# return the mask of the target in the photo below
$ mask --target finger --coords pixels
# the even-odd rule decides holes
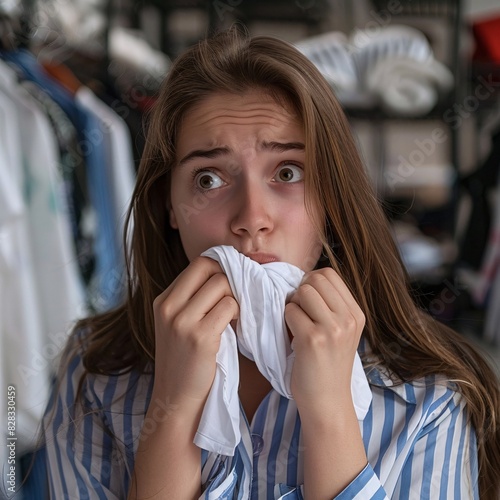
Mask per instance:
[[[354,310],[346,304],[342,296],[326,277],[319,274],[308,278],[310,283],[305,283],[300,286],[293,298],[293,302],[289,304],[300,308],[310,319],[313,323],[314,327],[329,325],[328,330],[332,332],[349,331],[353,329],[359,333],[364,325],[364,315],[354,301]],[[303,320],[302,325],[308,326]]]
[[[292,340],[304,333],[309,331],[309,329],[315,326],[314,322],[311,319],[306,313],[298,304],[294,303],[290,303],[285,306],[285,321],[290,334],[294,337],[289,339]]]
[[[172,299],[171,309],[174,313],[179,311],[182,306],[193,296],[210,277],[217,273],[221,273],[221,266],[215,261],[207,257],[200,257],[194,259],[176,278],[167,289],[162,292],[155,300],[155,305],[160,306],[168,298],[172,295]]]
[[[326,268],[308,273],[303,282],[311,285],[318,291],[332,311],[338,311],[347,308],[354,316],[359,317],[363,314],[357,302],[344,281],[337,272],[330,268]]]
[[[192,297],[183,309],[186,316],[195,320],[195,321],[199,321],[203,318],[226,296],[233,298],[233,296],[227,277],[221,273],[216,273],[210,277]]]
[[[239,306],[234,298],[226,295],[219,301],[215,304],[200,323],[200,329],[208,333],[217,334],[221,334],[233,318],[238,317],[239,313]]]
[[[298,305],[309,317],[313,322],[321,322],[332,315],[332,311],[323,298],[320,292],[312,285],[308,283],[300,285],[294,297],[294,304]]]

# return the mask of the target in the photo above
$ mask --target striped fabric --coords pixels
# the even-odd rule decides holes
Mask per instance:
[[[477,454],[475,433],[467,421],[463,399],[440,377],[431,377],[417,382],[394,385],[386,374],[372,369],[367,375],[373,392],[372,406],[360,426],[369,463],[336,499],[477,499]],[[151,375],[131,373],[114,376],[90,375],[83,387],[86,410],[85,414],[75,410],[74,399],[83,366],[78,354],[69,360],[59,389],[54,392],[44,419],[51,497],[59,499],[126,499],[142,427],[145,433],[153,433],[157,422],[144,418],[150,399],[153,379]],[[303,450],[300,421],[295,403],[272,390],[261,403],[250,425],[242,412],[241,425],[242,438],[233,458],[202,451],[202,500],[222,499],[297,500],[303,499]]]

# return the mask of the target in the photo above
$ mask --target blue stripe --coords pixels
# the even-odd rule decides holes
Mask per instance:
[[[94,456],[93,449],[95,445],[94,440],[94,420],[97,416],[94,410],[89,408],[83,408],[84,412],[90,411],[83,418],[83,441],[82,464],[87,472],[88,479],[93,489],[89,492],[86,486],[87,484],[84,477],[77,473],[76,476],[80,498],[90,498],[93,496],[90,493],[96,494],[99,499],[106,500],[106,495],[104,491],[103,486],[92,474],[93,467],[92,460]],[[89,401],[85,397],[85,404],[90,406]],[[101,470],[106,463],[104,460],[101,464]],[[102,429],[98,429],[98,431],[102,432]],[[72,429],[75,425],[71,425]],[[103,478],[98,478],[102,481]]]
[[[56,492],[54,485],[54,476],[55,475],[51,474],[51,471],[49,467],[50,461],[47,456],[47,472],[49,487],[49,498],[54,498],[55,490]],[[62,475],[62,472],[59,473]]]
[[[63,404],[62,399],[60,396],[57,400],[57,409],[56,413],[52,427],[52,438],[54,441],[59,438],[59,430],[61,426],[62,420]],[[62,451],[60,447],[56,445],[54,449],[56,455],[57,467],[59,474],[63,491],[63,495],[67,495],[67,490],[66,483],[64,480],[65,475],[64,470],[62,456]],[[50,479],[51,491],[54,492],[54,484],[52,480],[52,474],[50,474]],[[52,443],[45,443],[49,445]],[[69,436],[67,439],[69,440]]]
[[[430,415],[453,397],[454,393],[451,389],[447,388],[442,395],[438,399],[434,400],[434,396],[436,387],[433,381],[432,385],[428,385],[424,404],[427,409],[427,414]]]
[[[83,447],[82,464],[87,471],[89,471],[89,478],[91,469],[92,471],[93,443],[93,429],[92,414],[86,415],[83,421]],[[78,481],[78,485],[81,497],[86,498],[85,490],[86,492],[85,483],[82,479],[80,475],[77,476]]]
[[[88,469],[86,470],[91,470],[92,449],[93,443],[93,429],[92,414],[85,416],[83,422],[84,422],[83,445],[84,446],[82,460],[83,465]],[[85,408],[84,411],[88,411]]]
[[[205,488],[213,478],[215,478],[220,471],[224,466],[223,460],[221,455],[218,455],[214,461],[207,476],[207,480],[205,482]],[[207,450],[202,450],[202,464],[205,464],[208,459],[209,453]],[[205,461],[203,458],[204,453],[206,456]],[[202,469],[207,465],[203,465]]]
[[[301,427],[300,417],[297,411],[296,413],[295,423],[291,440],[290,444],[290,448],[288,453],[287,472],[287,484],[293,486],[297,486],[297,472],[299,452],[299,443]]]
[[[246,451],[244,446],[239,446],[235,451],[235,456],[234,454],[231,470],[234,466],[237,476],[237,490],[242,489],[244,476],[245,466],[243,460],[242,454],[245,453],[246,455]]]
[[[262,436],[264,431],[265,423],[268,410],[269,403],[272,392],[269,392],[261,403],[256,412],[253,419],[253,424],[251,427],[251,431]]]
[[[394,400],[395,396],[393,392],[388,391],[385,396],[384,401],[384,415],[383,428],[381,436],[379,449],[380,451],[377,462],[373,468],[377,476],[380,476],[380,471],[382,460],[392,441],[392,433],[394,422],[395,403]]]
[[[413,416],[416,409],[416,405],[408,405],[405,414],[405,424],[401,432],[398,437],[397,442],[397,456],[401,453],[408,440],[408,426]],[[413,400],[415,396],[413,386],[407,384],[405,388],[408,398],[409,399]]]
[[[410,494],[412,482],[413,477],[412,479],[413,454],[410,454],[407,459],[402,470],[401,483],[400,493],[399,500],[408,500]]]
[[[129,378],[123,404],[123,429],[131,429],[133,425],[134,410],[133,405],[139,384],[139,378],[135,372],[131,372]],[[132,473],[134,466],[134,442],[130,433],[130,431],[125,437],[124,446],[128,470]],[[126,487],[125,491],[128,491],[128,484],[130,479],[129,474],[127,474],[126,481]],[[147,410],[145,408],[143,414],[145,418]],[[148,395],[149,393],[149,385],[148,387]],[[147,398],[149,403],[150,398]]]
[[[362,430],[364,447],[366,452],[368,450],[370,441],[372,433],[373,421],[373,400],[363,421]]]
[[[93,498],[93,495],[97,494],[99,500],[107,500],[107,496],[101,484],[93,475],[89,474],[89,477],[91,485],[93,489],[94,490],[90,490],[90,493],[88,493],[87,492],[88,498]],[[88,492],[87,488],[84,490]],[[87,497],[83,497],[83,498],[87,498]]]
[[[423,477],[420,495],[420,498],[430,498],[431,486],[434,475],[436,471],[434,469],[434,462],[436,445],[436,441],[437,435],[439,431],[439,427],[434,427],[431,432],[427,432],[427,443],[424,456],[424,464]]]
[[[267,466],[267,500],[274,500],[274,489],[276,472],[277,468],[281,465],[278,461],[278,455],[282,438],[284,426],[284,422],[289,400],[282,396],[280,396],[278,410],[273,430],[272,437],[271,448],[269,454]]]
[[[249,477],[249,492],[248,490],[247,495],[251,492],[252,486],[251,482],[252,480],[252,462],[251,458],[248,454],[246,449],[243,445],[239,447],[241,455],[240,454],[239,466],[241,463],[241,471],[238,475],[238,482],[239,486],[238,490],[239,490],[238,500],[243,500],[245,491],[243,486],[247,481],[247,474]]]
[[[253,425],[250,430],[260,436],[263,436],[266,418],[268,410],[270,399],[272,392],[269,392],[266,396],[258,408],[254,416],[253,421]],[[259,462],[259,456],[254,456],[253,458],[252,484],[251,493],[251,498],[257,498],[258,482],[253,479],[257,474]]]
[[[102,463],[100,476],[103,483],[106,488],[109,488],[111,483],[111,474],[113,465],[112,461],[113,445],[113,439],[107,431],[112,428],[112,422],[110,413],[111,407],[108,411],[107,405],[103,405],[104,418],[108,420],[108,425],[103,427],[102,450]],[[105,387],[103,401],[113,401],[118,379],[115,375],[108,378],[108,382]]]
[[[370,496],[370,500],[382,500],[386,499],[386,493],[382,486],[380,486],[380,487],[375,494],[371,497]]]
[[[66,454],[70,461],[74,461],[73,445],[75,437],[75,426],[73,422],[75,407],[75,396],[72,383],[73,377],[76,370],[80,365],[80,356],[75,356],[68,366],[67,378],[66,401],[68,403],[68,407],[67,411],[71,413],[71,421],[68,425],[68,432],[66,446]],[[63,486],[64,495],[68,495],[68,492],[65,480],[64,469],[64,464],[60,479]],[[54,428],[55,433],[59,431]],[[64,412],[64,406],[62,411]],[[58,434],[54,435],[58,437]]]
[[[451,416],[451,421],[447,432],[446,443],[444,448],[444,452],[443,465],[441,472],[441,481],[440,494],[441,498],[447,498],[449,476],[451,471],[449,469],[449,463],[452,458],[451,455],[451,451],[454,440],[455,442],[456,421],[458,416],[458,412],[454,411]],[[458,472],[456,479],[460,477],[460,471],[456,471]]]
[[[422,406],[423,412],[427,412],[429,415],[440,403],[436,405],[434,399],[435,389],[434,380],[431,382],[428,377],[425,380],[425,391],[424,398]],[[445,397],[445,395],[442,396]]]

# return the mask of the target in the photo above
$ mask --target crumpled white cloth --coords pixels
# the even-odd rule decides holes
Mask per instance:
[[[242,254],[230,246],[219,246],[208,249],[202,255],[217,260],[226,275],[233,293],[239,304],[240,312],[236,334],[229,324],[222,334],[220,348],[216,358],[217,368],[213,384],[205,405],[194,443],[202,449],[232,457],[241,437],[240,428],[240,410],[238,393],[239,379],[238,351],[255,362],[259,370],[269,381],[274,389],[283,396],[292,399],[290,387],[292,367],[295,355],[291,348],[284,317],[284,311],[288,298],[298,287],[304,274],[299,268],[281,261],[261,265]],[[358,420],[363,420],[371,403],[372,395],[358,354],[356,354],[353,370],[351,386],[354,404]]]

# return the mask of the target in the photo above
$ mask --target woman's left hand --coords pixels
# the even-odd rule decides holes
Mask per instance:
[[[331,415],[339,411],[343,413],[348,408],[352,411],[351,377],[355,355],[365,323],[365,316],[341,277],[332,268],[325,268],[307,273],[285,309],[285,319],[293,337],[293,349],[296,355],[292,372],[291,389],[301,416],[309,415],[318,417]]]

